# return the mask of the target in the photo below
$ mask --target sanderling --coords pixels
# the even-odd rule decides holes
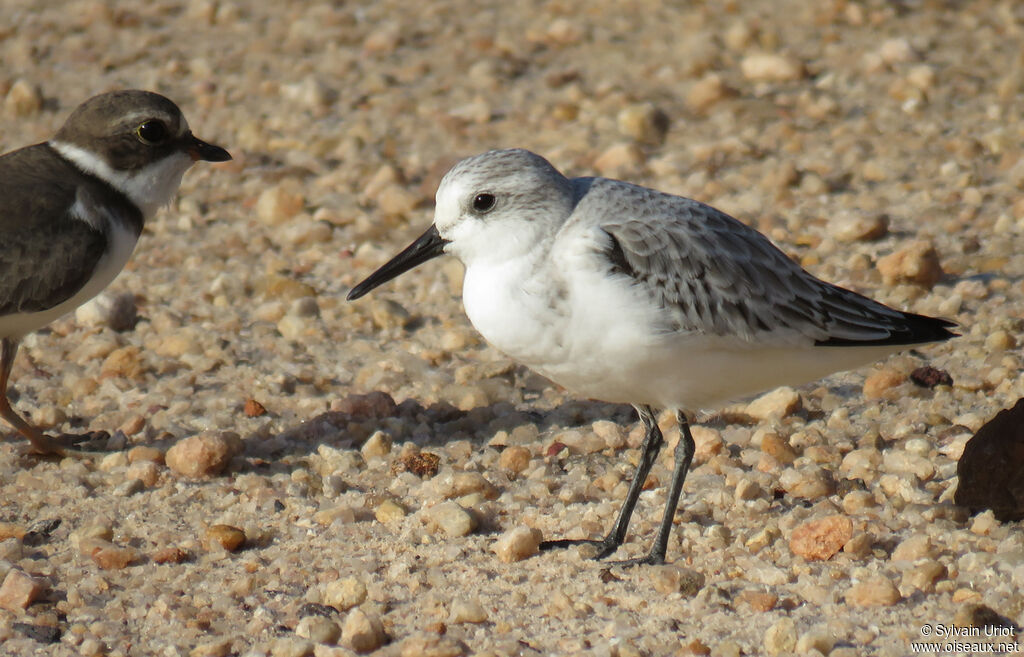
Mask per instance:
[[[522,149],[490,151],[457,163],[444,177],[437,192],[434,224],[418,239],[352,290],[347,297],[352,300],[438,254],[452,254],[464,263],[463,304],[472,324],[494,347],[577,394],[600,400],[633,404],[646,428],[640,462],[614,526],[604,539],[545,541],[543,548],[586,543],[598,546],[597,559],[612,555],[623,542],[637,497],[663,443],[654,408],[676,410],[681,434],[661,526],[648,556],[627,563],[663,563],[679,495],[695,448],[683,410],[705,409],[782,385],[806,383],[837,371],[861,366],[907,346],[950,339],[952,322],[896,310],[817,278],[802,269],[759,232],[706,204],[620,181],[595,177],[567,179],[542,157]]]

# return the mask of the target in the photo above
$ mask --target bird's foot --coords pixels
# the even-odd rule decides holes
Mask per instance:
[[[554,549],[560,549],[580,545],[585,545],[592,546],[596,549],[596,553],[589,558],[599,560],[609,557],[616,552],[620,544],[606,538],[601,540],[589,539],[559,539],[540,542],[539,549],[543,551]]]
[[[124,446],[123,433],[116,431],[113,437],[109,432],[100,430],[81,433],[63,433],[56,436],[42,435],[42,440],[32,440],[31,453],[39,455],[47,455],[76,458],[92,457],[101,452],[111,451],[119,448],[118,443]]]
[[[664,555],[649,554],[643,557],[619,561],[614,561],[608,562],[608,566],[629,567],[644,565],[663,565],[665,562]]]

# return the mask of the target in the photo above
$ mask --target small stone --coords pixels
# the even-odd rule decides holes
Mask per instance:
[[[520,561],[536,554],[538,551],[542,536],[541,531],[525,526],[519,526],[505,532],[496,540],[492,548],[500,560],[506,563]]]
[[[144,369],[140,348],[131,345],[112,350],[101,365],[101,378],[124,378],[133,379],[141,377]]]
[[[981,536],[988,536],[1000,525],[991,509],[977,515],[971,522],[970,531],[975,534]]]
[[[384,644],[386,637],[381,621],[376,614],[365,612],[359,608],[355,608],[348,613],[342,627],[341,636],[341,644],[360,653],[372,652]]]
[[[664,141],[669,125],[668,115],[649,102],[624,107],[618,114],[617,121],[619,131],[624,135],[642,143],[653,145],[659,145]]]
[[[17,117],[26,117],[39,113],[43,105],[42,95],[36,87],[24,79],[18,79],[13,83],[8,91],[4,101],[5,109],[10,116]]]
[[[391,437],[388,433],[378,430],[373,433],[366,441],[361,448],[360,452],[364,458],[369,461],[374,458],[382,458],[391,452],[393,442]]]
[[[698,114],[706,112],[717,103],[736,93],[727,87],[718,73],[709,73],[692,85],[686,94],[685,103],[690,110]]]
[[[134,548],[128,547],[122,547],[111,544],[98,546],[90,552],[90,557],[96,565],[105,570],[119,570],[125,568],[133,562],[138,560],[140,555]]]
[[[461,657],[467,654],[467,647],[456,639],[432,633],[419,633],[406,638],[401,645],[400,657]]]
[[[849,518],[839,515],[833,515],[822,518],[810,520],[800,525],[794,530],[790,540],[790,548],[793,553],[808,560],[827,560],[840,551],[843,547],[853,536],[853,523]]]
[[[798,638],[794,621],[788,617],[783,617],[769,628],[765,633],[764,638],[764,644],[767,654],[772,655],[794,652]]]
[[[835,644],[835,640],[829,632],[822,630],[812,630],[801,635],[796,644],[795,649],[796,653],[802,655],[812,654],[812,651],[816,651],[822,655],[829,655],[833,649]]]
[[[931,559],[934,555],[930,538],[925,534],[916,534],[902,541],[893,551],[891,555],[891,559],[897,561],[914,561],[925,558]]]
[[[872,214],[868,215],[857,213],[839,214],[830,224],[830,231],[838,241],[851,242],[870,241],[880,239],[888,233],[889,223],[889,216],[882,214]]]
[[[693,597],[704,587],[705,579],[702,574],[691,569],[671,564],[651,566],[649,573],[652,585],[656,591],[663,594],[680,593],[684,597]]]
[[[416,453],[402,455],[398,461],[399,469],[410,472],[422,478],[429,478],[434,476],[438,473],[440,465],[440,456],[429,452],[418,452]]]
[[[778,434],[773,432],[764,432],[761,437],[761,450],[765,453],[771,456],[783,464],[790,465],[795,461],[798,455],[789,443],[789,441]]]
[[[102,457],[98,465],[98,469],[103,472],[110,472],[116,469],[126,467],[128,464],[128,455],[124,452],[113,452]]]
[[[128,451],[128,461],[132,464],[140,462],[152,462],[158,464],[164,463],[164,452],[158,448],[147,446],[136,446]]]
[[[0,608],[16,613],[25,609],[36,600],[40,598],[46,589],[45,585],[42,580],[35,578],[16,568],[12,568],[7,574],[0,588]]]
[[[261,192],[256,204],[256,213],[261,222],[269,226],[277,226],[289,220],[302,211],[304,204],[304,199],[293,184],[284,183],[268,187]]]
[[[137,308],[135,295],[130,293],[117,294],[108,292],[103,292],[81,306],[75,312],[75,319],[83,325],[99,327],[106,326],[117,332],[121,332],[133,329],[137,321]]]
[[[181,563],[187,560],[189,555],[186,551],[180,548],[171,546],[160,549],[151,556],[152,561],[158,564],[176,564]]]
[[[626,173],[642,164],[644,160],[644,156],[637,145],[630,143],[621,143],[613,145],[596,158],[593,164],[594,168],[602,175],[608,177],[615,177]]]
[[[452,602],[448,619],[448,624],[481,623],[486,621],[488,617],[487,613],[481,605],[475,602],[457,599]]]
[[[229,638],[221,638],[201,643],[195,646],[189,653],[189,657],[226,657],[233,653],[233,640]]]
[[[167,466],[173,471],[184,476],[195,478],[215,476],[225,469],[233,456],[240,451],[241,445],[237,435],[229,432],[216,433],[212,432],[205,432],[179,441],[167,451],[165,458]]]
[[[888,391],[901,385],[906,381],[906,376],[901,372],[893,368],[884,367],[871,373],[865,380],[863,386],[863,394],[866,399],[880,399],[886,395]]]
[[[981,427],[967,443],[957,464],[958,486],[954,498],[956,504],[967,507],[974,513],[991,508],[996,519],[1004,522],[1024,519],[1024,477],[1020,477],[1024,469],[1024,397],[1010,409],[1001,410],[995,417]]]
[[[312,643],[306,640],[300,640],[288,637],[281,637],[274,640],[271,646],[271,655],[274,657],[310,657],[314,655],[314,647]]]
[[[333,644],[337,642],[341,635],[341,629],[336,622],[323,616],[315,615],[311,615],[303,618],[299,621],[295,628],[295,634],[302,638],[308,639],[316,643]]]
[[[877,576],[871,579],[855,584],[847,591],[845,599],[848,604],[864,607],[869,606],[890,606],[899,602],[902,598],[897,588],[890,580],[883,576]]]
[[[529,465],[532,456],[530,450],[522,446],[514,445],[505,448],[500,455],[498,464],[501,468],[513,473],[518,474],[524,471]]]
[[[361,604],[366,600],[368,592],[364,583],[356,578],[351,577],[333,581],[324,586],[322,598],[323,602],[341,612],[345,612]]]
[[[864,490],[854,490],[844,496],[842,503],[843,510],[848,514],[857,514],[876,506],[876,502],[872,493]]]
[[[1016,340],[1010,333],[1002,329],[997,329],[988,335],[985,340],[985,346],[987,351],[992,352],[999,352],[1016,347]]]
[[[753,400],[745,407],[745,413],[759,421],[763,421],[775,418],[784,418],[800,410],[802,406],[799,394],[793,389],[789,387],[780,387]]]
[[[877,263],[877,267],[886,285],[895,285],[903,283],[909,283],[919,285],[929,290],[940,280],[944,273],[937,252],[934,247],[929,241],[919,240],[906,245],[902,248],[889,255],[880,258]]]
[[[913,383],[921,387],[928,388],[933,388],[939,385],[949,386],[953,386],[953,380],[951,376],[947,371],[928,366],[917,367],[910,375],[910,378]]]
[[[391,499],[386,499],[378,505],[375,511],[375,517],[379,523],[386,523],[404,518],[407,514],[406,510],[402,505]]]
[[[741,592],[737,595],[737,601],[748,605],[755,611],[762,612],[772,611],[778,603],[778,596],[774,594],[763,591],[748,589]]]
[[[459,498],[477,492],[487,499],[496,499],[499,493],[497,488],[480,473],[463,471],[453,473],[439,481],[435,480],[438,493],[443,497],[447,499]]]
[[[903,572],[901,587],[908,586],[924,592],[930,592],[934,590],[936,581],[945,577],[948,573],[947,568],[942,564],[935,561],[925,561]]]
[[[244,407],[244,414],[248,417],[259,417],[266,414],[266,408],[257,400],[250,398],[246,400]]]
[[[807,499],[818,499],[833,494],[836,488],[834,479],[829,471],[816,466],[805,466],[799,469],[793,468],[788,468],[779,476],[779,484],[787,493],[796,497]]]
[[[393,398],[387,392],[375,391],[365,394],[352,394],[332,403],[331,411],[344,413],[355,419],[381,419],[394,416],[397,412],[397,405]]]
[[[427,509],[424,513],[424,520],[429,530],[435,533],[441,531],[450,538],[465,536],[474,531],[478,525],[475,517],[456,503],[452,501],[445,501]]]
[[[804,68],[801,62],[795,58],[779,54],[755,54],[746,56],[740,63],[741,72],[746,79],[755,82],[782,82],[800,80],[804,75]]]
[[[706,463],[715,456],[721,453],[725,447],[725,443],[719,431],[714,428],[699,426],[691,426],[691,432],[694,442],[694,448],[693,463],[698,464]]]
[[[605,420],[599,420],[592,423],[591,427],[595,435],[605,441],[606,447],[613,449],[620,449],[626,445],[627,432],[617,423]]]
[[[246,539],[246,535],[242,529],[230,525],[222,524],[216,524],[209,527],[205,533],[203,543],[207,550],[223,549],[229,552],[234,552],[240,549],[244,546]]]
[[[878,51],[881,58],[886,64],[905,63],[913,61],[919,57],[907,39],[903,38],[893,38],[884,41]]]

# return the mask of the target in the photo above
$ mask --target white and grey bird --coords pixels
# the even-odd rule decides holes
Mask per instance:
[[[577,394],[603,401],[633,404],[647,429],[640,463],[615,524],[603,540],[546,541],[545,548],[589,542],[598,546],[597,559],[612,555],[624,541],[633,507],[663,442],[654,408],[676,409],[681,433],[662,523],[650,553],[635,563],[663,563],[680,491],[695,448],[683,410],[705,409],[782,385],[795,385],[865,364],[910,346],[953,338],[952,322],[896,310],[817,278],[802,269],[759,232],[706,204],[620,181],[596,177],[567,179],[542,157],[522,149],[490,151],[457,163],[444,177],[437,192],[434,224],[418,239],[352,290],[347,297],[353,300],[415,266],[440,254],[452,254],[464,263],[463,303],[471,323],[497,349]]]
[[[78,106],[51,140],[0,155],[0,393],[0,416],[18,430],[38,453],[63,453],[68,445],[45,435],[18,415],[8,401],[8,380],[21,338],[83,304],[106,287],[121,271],[133,250],[146,221],[177,192],[184,172],[199,160],[218,162],[232,159],[228,151],[194,137],[180,109],[164,96],[140,90],[122,90],[95,96]]]

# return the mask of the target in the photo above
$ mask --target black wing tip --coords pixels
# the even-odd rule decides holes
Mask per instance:
[[[958,327],[957,323],[950,320],[903,312],[903,323],[892,327],[889,336],[880,339],[870,340],[861,340],[833,337],[823,340],[816,341],[815,346],[907,346],[943,342],[961,335],[949,329]]]

